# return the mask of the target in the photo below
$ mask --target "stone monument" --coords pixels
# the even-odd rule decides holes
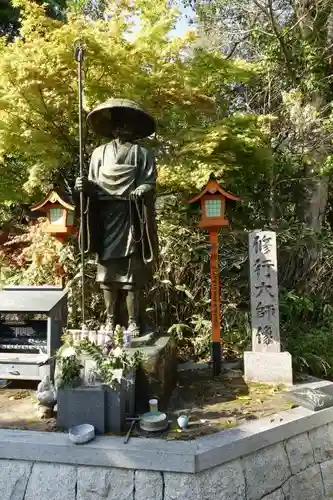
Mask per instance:
[[[292,385],[292,364],[291,355],[287,352],[281,352],[279,325],[279,312],[277,266],[276,239],[276,232],[266,231],[254,231],[249,234],[249,258],[251,302],[252,344],[252,351],[244,352],[244,369],[246,381],[279,384]]]
[[[96,148],[92,153],[88,177],[79,177],[75,183],[76,193],[82,192],[88,197],[86,222],[87,236],[81,243],[87,251],[97,254],[97,280],[104,294],[107,321],[106,330],[112,334],[114,327],[118,324],[126,328],[132,338],[139,336],[143,327],[140,328],[140,293],[151,279],[153,267],[157,256],[157,235],[154,206],[155,202],[156,176],[155,162],[152,152],[137,142],[155,133],[155,120],[135,103],[126,99],[110,99],[92,110],[87,117],[87,124],[98,135],[110,138],[111,141]]]

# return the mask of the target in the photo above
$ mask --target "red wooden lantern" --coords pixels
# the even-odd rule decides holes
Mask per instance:
[[[220,292],[219,273],[218,250],[219,247],[218,236],[219,227],[228,226],[230,222],[225,218],[226,201],[227,199],[235,201],[241,199],[237,196],[226,192],[218,183],[214,175],[212,174],[207,184],[200,194],[190,200],[189,203],[201,203],[201,208],[202,214],[198,226],[209,231],[209,241],[211,246],[210,255],[211,294],[211,310],[212,332],[212,349],[213,371],[213,375],[219,375],[221,371],[221,336],[220,313]]]
[[[212,174],[208,182],[202,192],[188,202],[190,203],[201,202],[201,206],[202,216],[199,222],[199,227],[205,229],[218,228],[229,225],[229,221],[225,217],[226,199],[238,201],[240,197],[226,192],[219,184],[216,180],[214,175]]]
[[[70,235],[77,233],[74,224],[74,213],[75,207],[69,201],[66,196],[60,196],[60,194],[55,191],[51,191],[43,201],[31,207],[31,211],[36,211],[45,212],[48,220],[48,224],[45,229],[46,232],[55,236],[58,240],[63,241]]]

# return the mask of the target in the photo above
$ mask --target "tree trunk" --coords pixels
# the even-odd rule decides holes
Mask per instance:
[[[314,165],[306,169],[305,175],[307,178],[306,195],[303,220],[309,228],[317,232],[321,230],[324,220],[326,208],[328,203],[328,193],[329,177],[317,175],[319,169],[326,159],[329,152],[329,144],[327,144],[313,150],[313,155]],[[315,24],[315,19],[319,13],[319,9],[326,9],[328,7],[316,5],[312,2],[308,0],[295,0],[295,10],[299,23],[300,30],[303,40],[310,45],[314,43],[314,29],[318,29]],[[312,101],[313,105],[317,109],[319,114],[327,107],[327,95],[318,90],[308,96]],[[331,22],[326,23],[320,27],[326,31],[326,46],[329,41],[330,37]],[[333,8],[329,6],[328,21],[332,21]]]
[[[329,181],[328,177],[317,177],[315,178],[309,179],[309,185],[307,188],[307,197],[306,204],[304,212],[304,221],[308,227],[316,232],[320,231],[323,225],[326,208],[328,200],[328,189]]]

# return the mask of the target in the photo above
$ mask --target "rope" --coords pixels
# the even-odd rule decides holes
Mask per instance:
[[[132,237],[132,241],[138,245],[141,241],[142,252],[142,256],[144,264],[147,265],[153,261],[153,249],[148,227],[147,226],[147,208],[144,203],[144,200],[141,200],[141,212],[140,210],[139,201],[137,200],[134,201],[140,225],[140,236],[139,240],[135,240],[134,235],[134,226],[132,216],[132,202],[133,201],[129,200],[129,213],[131,229]],[[148,240],[149,253],[149,257],[146,257],[145,252],[144,232],[146,232],[147,242]]]
[[[132,212],[132,200],[128,200],[129,202],[129,216],[130,220],[131,232],[132,241],[137,244],[141,243],[142,252],[142,256],[144,264],[146,265],[152,262],[154,257],[153,252],[153,247],[149,231],[147,224],[148,219],[147,214],[147,207],[146,207],[143,199],[139,201],[135,200],[134,202],[139,221],[140,227],[140,236],[138,240],[135,239],[134,234],[134,228]],[[91,245],[91,236],[89,222],[89,197],[87,197],[86,207],[83,215],[85,223],[86,245],[85,254],[89,253]],[[81,252],[84,247],[83,237],[80,225],[79,236],[79,248]],[[145,250],[145,244],[144,240],[145,234],[148,242],[148,250],[149,254],[146,257]]]

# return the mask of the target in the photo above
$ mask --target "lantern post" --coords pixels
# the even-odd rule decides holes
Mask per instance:
[[[221,324],[220,301],[219,257],[219,229],[224,226],[228,226],[229,222],[225,216],[226,200],[238,201],[239,197],[225,191],[219,184],[212,173],[210,178],[202,192],[187,202],[191,204],[200,202],[201,206],[201,218],[198,225],[201,229],[205,229],[209,231],[210,254],[211,301],[212,344],[213,375],[218,376],[221,372]]]

